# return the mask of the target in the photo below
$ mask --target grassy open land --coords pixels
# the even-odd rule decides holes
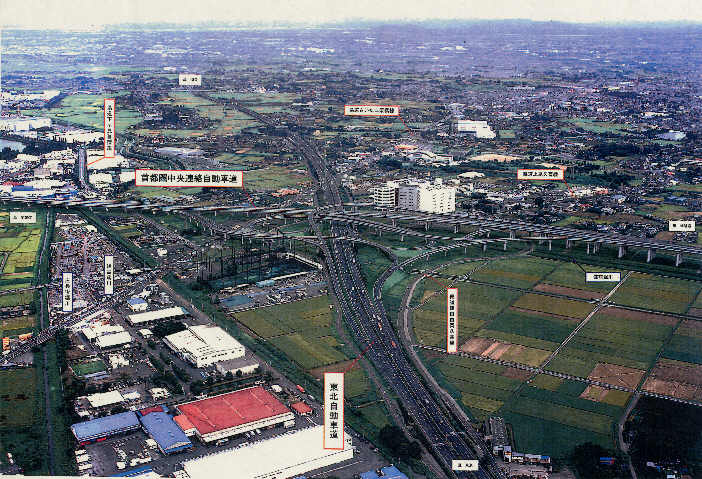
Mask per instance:
[[[104,98],[114,98],[114,95],[106,97],[106,96],[87,94],[74,94],[66,97],[56,106],[47,111],[41,110],[35,110],[42,115],[46,115],[57,121],[67,122],[89,127],[95,128],[100,130],[104,128]],[[122,132],[134,125],[142,121],[142,115],[137,111],[120,106],[119,98],[117,96],[116,101],[116,124],[118,132]]]
[[[259,125],[259,123],[246,115],[234,109],[227,109],[222,105],[214,103],[204,98],[195,95],[189,92],[176,91],[170,93],[168,97],[160,103],[169,104],[175,106],[181,106],[194,109],[202,116],[216,121],[217,125],[214,131],[210,132],[219,135],[223,135],[237,133],[246,128]],[[168,136],[195,136],[204,132],[194,130],[180,130],[160,129],[158,133]]]
[[[288,168],[276,166],[270,166],[264,168],[248,170],[244,173],[244,186],[248,189],[266,191],[273,191],[282,188],[307,188],[311,182],[308,176],[293,172]]]
[[[637,126],[610,122],[603,122],[585,118],[569,118],[564,121],[565,125],[562,129],[566,131],[570,131],[576,128],[582,129],[594,133],[604,133],[622,135],[627,135],[640,130]]]
[[[471,279],[478,281],[486,282],[523,288],[530,288],[546,275],[559,265],[557,262],[531,257],[517,257],[519,258],[500,259],[491,262],[471,275]]]
[[[357,247],[357,256],[368,291],[372,290],[373,285],[379,276],[392,264],[390,259],[386,255],[376,248],[369,246],[361,245]]]
[[[287,304],[255,309],[235,314],[237,319],[258,335],[269,341],[299,365],[302,369],[309,370],[348,359],[338,347],[331,325],[331,315],[329,307],[329,298],[325,296],[319,297]]]
[[[167,188],[159,187],[137,186],[132,185],[129,190],[130,194],[134,194],[139,197],[146,198],[166,197],[171,198],[177,198],[189,195],[194,195],[202,191],[202,188],[197,187],[191,188],[186,187],[184,188]]]
[[[611,298],[615,303],[619,304],[675,313],[684,313],[699,293],[702,286],[697,282],[673,278],[659,277],[647,274],[635,273],[630,276]]]
[[[245,103],[260,104],[285,104],[294,102],[298,96],[292,93],[267,92],[263,93],[250,93],[228,92],[219,92],[211,95],[217,98],[230,99],[235,99]]]

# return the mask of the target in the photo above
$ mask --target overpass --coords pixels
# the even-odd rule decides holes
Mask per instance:
[[[421,223],[427,232],[432,224],[452,228],[456,234],[461,227],[469,226],[481,228],[487,232],[488,236],[490,231],[508,232],[511,239],[515,239],[519,231],[542,238],[541,242],[547,240],[550,250],[553,239],[564,239],[568,249],[572,248],[575,242],[586,242],[588,254],[599,252],[601,244],[617,246],[619,259],[626,255],[628,247],[647,250],[647,261],[650,262],[655,256],[656,251],[662,251],[676,255],[675,263],[677,267],[682,263],[683,255],[702,257],[702,247],[693,245],[681,244],[660,240],[636,237],[614,233],[583,230],[561,226],[538,224],[518,220],[504,219],[497,217],[486,218],[467,213],[458,213],[436,214],[399,210],[377,210],[327,213],[322,218],[337,221],[341,219],[349,223],[363,224],[371,218],[390,220],[391,227],[402,221]]]

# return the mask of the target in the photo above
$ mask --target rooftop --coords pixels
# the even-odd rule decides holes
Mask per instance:
[[[257,386],[179,405],[178,410],[189,419],[201,434],[206,434],[234,427],[266,418],[284,414],[290,412],[287,407],[280,402],[270,393],[261,387]]]
[[[266,474],[275,471],[281,473],[275,477],[290,477],[284,472],[293,466],[309,462],[310,470],[315,469],[314,460],[323,457],[339,455],[339,463],[348,454],[347,450],[351,447],[351,439],[349,435],[345,434],[346,443],[344,451],[323,449],[323,426],[320,425],[287,433],[265,440],[252,443],[246,446],[227,450],[184,462],[183,467],[192,479],[207,479],[221,475],[221,471],[231,469],[233,463],[237,468],[236,474],[237,478],[270,477]]]
[[[139,423],[135,412],[125,412],[74,424],[71,427],[76,437],[80,440],[89,439],[96,436],[106,435],[112,432],[127,429],[138,427]]]

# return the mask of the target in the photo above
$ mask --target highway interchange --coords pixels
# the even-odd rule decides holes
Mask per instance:
[[[393,225],[381,224],[396,233],[402,231],[393,222],[400,220],[471,226],[498,230],[535,232],[561,236],[566,239],[664,250],[679,254],[702,255],[702,248],[602,233],[594,233],[507,220],[486,220],[462,214],[444,215],[427,215],[419,213],[391,213],[380,211],[348,212],[344,207],[336,180],[322,157],[311,144],[296,133],[290,133],[285,140],[301,153],[319,187],[314,208],[300,210],[252,208],[214,207],[215,210],[243,211],[270,216],[306,214],[315,238],[256,232],[254,222],[237,231],[223,231],[225,235],[262,238],[301,240],[319,246],[324,254],[330,287],[338,302],[342,316],[360,350],[372,345],[365,354],[383,380],[392,390],[421,433],[425,444],[445,470],[435,472],[451,478],[507,478],[484,442],[480,433],[458,415],[452,415],[438,398],[443,396],[440,389],[432,392],[415,370],[402,346],[382,304],[382,286],[392,273],[409,263],[396,263],[383,273],[374,286],[372,299],[368,294],[353,245],[358,238],[351,224],[368,222],[368,217],[392,219]],[[79,312],[70,314],[57,323],[50,325],[29,341],[15,348],[2,358],[3,363],[10,363],[34,347],[46,342],[61,329],[68,327],[105,308],[123,301],[150,281],[167,272],[169,266],[161,266],[138,277],[134,283],[114,295]],[[169,211],[187,214],[188,210],[207,211],[207,207],[144,204],[139,202],[121,203],[108,200],[86,201],[30,201],[51,206],[79,206]],[[451,245],[433,249],[411,260],[451,248],[464,247],[470,244],[505,243],[506,239],[478,239],[465,236],[435,238],[456,241]],[[451,472],[451,460],[480,459],[480,469],[476,472]],[[278,126],[272,120],[230,99],[233,107],[269,126]],[[330,233],[323,233],[319,220],[328,221]],[[214,233],[217,228],[214,223],[209,228]],[[430,383],[432,388],[438,389],[438,385]]]

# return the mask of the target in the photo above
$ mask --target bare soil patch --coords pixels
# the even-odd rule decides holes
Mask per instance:
[[[510,367],[503,371],[502,376],[523,381],[524,381],[530,377],[532,373],[529,371]]]
[[[645,373],[645,371],[607,363],[598,363],[588,376],[589,379],[614,385],[627,387],[632,389],[636,387]]]
[[[343,372],[349,367],[353,360],[348,360],[321,367],[315,368],[308,371],[313,376],[317,378],[322,379],[325,372]]]
[[[641,320],[653,323],[662,324],[670,326],[674,326],[677,322],[676,318],[666,316],[652,313],[649,313],[610,306],[603,309],[602,313],[619,318],[635,320]]]
[[[499,344],[493,340],[486,338],[473,337],[463,344],[460,348],[461,351],[482,355],[484,351],[494,344]]]

